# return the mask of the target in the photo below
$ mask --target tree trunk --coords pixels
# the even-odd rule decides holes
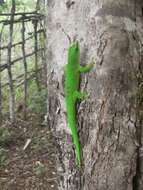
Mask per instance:
[[[130,0],[101,0],[67,1],[61,0],[59,1],[54,0],[48,1],[47,28],[47,39],[48,97],[48,123],[56,135],[58,150],[57,169],[58,173],[61,177],[59,183],[59,190],[131,190],[141,190],[143,187],[143,172],[142,151],[143,136],[142,131],[143,109],[143,50],[142,46],[143,36],[143,21],[143,4],[141,0],[136,1]],[[83,168],[79,169],[75,164],[75,157],[70,132],[67,126],[66,117],[65,103],[63,95],[63,86],[62,82],[63,74],[63,67],[67,61],[67,51],[69,44],[67,34],[73,39],[75,38],[79,40],[81,47],[81,64],[85,64],[93,58],[96,58],[96,65],[92,71],[88,74],[82,75],[81,86],[81,90],[85,90],[90,94],[89,98],[78,105],[77,116],[79,133],[82,151],[82,160],[84,164]]]

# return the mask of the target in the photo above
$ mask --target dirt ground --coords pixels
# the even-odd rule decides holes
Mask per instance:
[[[36,115],[32,115],[27,122],[21,120],[17,120],[16,124],[12,125],[7,121],[1,125],[0,129],[4,130],[5,135],[2,136],[6,139],[0,141],[0,190],[57,190],[57,184],[58,178],[56,172],[56,166],[55,162],[56,156],[56,148],[54,138],[51,133],[47,126],[41,125],[41,120]]]

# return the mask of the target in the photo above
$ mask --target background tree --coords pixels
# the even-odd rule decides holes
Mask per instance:
[[[48,4],[47,9],[48,13],[47,20],[47,39],[48,87],[48,125],[52,128],[57,139],[58,152],[57,169],[61,178],[59,185],[59,189],[70,190],[76,189],[89,190],[126,190],[132,189],[141,190],[143,186],[142,163],[141,159],[142,153],[142,115],[143,111],[142,100],[143,83],[142,54],[142,43],[143,39],[142,32],[143,4],[141,0],[134,1],[130,0],[126,1],[122,0],[107,0],[61,1],[52,0],[47,2]],[[90,94],[90,98],[82,102],[78,106],[78,111],[77,115],[79,127],[79,134],[82,147],[84,167],[79,172],[74,163],[75,157],[69,130],[67,127],[62,83],[63,67],[67,61],[67,49],[69,45],[67,37],[63,31],[64,30],[72,39],[76,37],[79,41],[81,45],[81,65],[88,62],[94,57],[97,61],[96,66],[87,76],[82,76],[81,89],[85,89]]]

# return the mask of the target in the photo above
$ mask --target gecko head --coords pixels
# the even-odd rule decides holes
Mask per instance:
[[[78,41],[74,41],[70,46],[70,49],[76,52],[77,51],[79,51],[79,42]]]
[[[70,45],[68,53],[69,53],[69,58],[72,58],[72,61],[68,61],[73,63],[71,64],[75,63],[76,65],[77,61],[79,61],[80,54],[80,50],[79,43],[80,42],[76,41],[74,42]]]

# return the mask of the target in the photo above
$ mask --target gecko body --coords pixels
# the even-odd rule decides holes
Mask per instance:
[[[73,42],[70,46],[68,50],[68,62],[65,66],[65,83],[64,87],[65,93],[65,98],[67,114],[67,122],[72,134],[73,141],[75,148],[76,157],[77,163],[80,167],[81,163],[81,153],[80,142],[78,134],[77,124],[76,117],[76,103],[78,99],[82,99],[81,100],[87,97],[87,94],[79,91],[80,77],[80,73],[82,72],[86,72],[90,71],[93,66],[93,63],[89,64],[85,66],[81,66],[80,63],[80,51],[79,42],[77,41],[78,42]]]

